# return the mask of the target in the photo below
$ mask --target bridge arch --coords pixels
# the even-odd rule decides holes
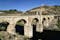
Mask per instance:
[[[34,18],[32,21],[33,33],[33,37],[35,35],[37,26],[37,23],[39,23],[39,19],[38,18]]]
[[[22,19],[17,22],[21,21],[25,21],[23,22],[26,23],[26,20],[24,19]]]
[[[0,31],[7,31],[7,28],[9,24],[9,22],[5,21],[4,22],[0,22]]]
[[[15,29],[17,34],[18,33],[22,35],[24,35],[24,25],[28,22],[24,19],[21,19],[17,21],[16,24]]]
[[[38,18],[34,18],[32,21],[32,25],[36,25],[39,21],[39,19]]]

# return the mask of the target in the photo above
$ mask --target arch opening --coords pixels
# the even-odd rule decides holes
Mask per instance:
[[[0,31],[6,31],[9,24],[8,22],[1,22],[0,25]]]
[[[49,20],[50,20],[49,16],[48,19]]]
[[[34,18],[32,21],[32,25],[35,25],[40,21],[36,18]]]
[[[22,19],[18,21],[17,22],[15,28],[16,29],[16,33],[23,35],[24,35],[24,26],[26,22],[27,24],[26,20]]]
[[[43,25],[45,20],[46,22],[46,18],[44,18],[42,19],[42,23]]]
[[[45,19],[47,18],[43,18],[43,21],[47,20]]]
[[[38,22],[39,22],[38,18],[34,18],[32,21],[33,33],[33,38],[36,33],[36,27]]]

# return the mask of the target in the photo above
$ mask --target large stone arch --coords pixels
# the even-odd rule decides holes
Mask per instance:
[[[0,31],[7,31],[7,28],[9,24],[9,22],[5,21],[1,22],[0,23]]]
[[[11,33],[12,34],[16,34],[15,29],[16,23],[20,20],[22,19],[27,20],[28,17],[24,16],[12,16],[11,15],[10,20],[8,20],[10,24],[8,27],[7,32]],[[8,18],[9,18],[9,17],[8,16]]]
[[[5,22],[9,23],[9,25],[8,25],[9,27],[12,17],[10,18],[7,16],[0,16],[0,23]],[[7,27],[7,29],[11,29],[9,28]],[[6,31],[7,31],[7,30],[6,29]]]
[[[24,35],[24,25],[28,22],[24,19],[21,19],[16,22],[15,31],[20,34]]]

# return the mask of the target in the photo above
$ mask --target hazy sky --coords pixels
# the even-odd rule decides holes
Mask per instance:
[[[51,5],[60,5],[60,0],[0,0],[0,10],[4,10],[15,9],[23,11],[29,10],[29,9],[40,6],[44,4]]]

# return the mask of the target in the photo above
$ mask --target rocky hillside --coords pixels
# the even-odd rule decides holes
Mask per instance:
[[[25,12],[29,14],[32,13],[36,13],[37,11],[40,12],[42,11],[42,14],[45,14],[43,15],[48,14],[60,15],[60,6],[54,5],[56,6],[48,6],[44,5],[44,6],[37,7],[27,11]]]
[[[21,11],[19,11],[15,9],[12,9],[8,10],[0,10],[0,12],[8,13],[12,14],[10,13],[24,13]]]

